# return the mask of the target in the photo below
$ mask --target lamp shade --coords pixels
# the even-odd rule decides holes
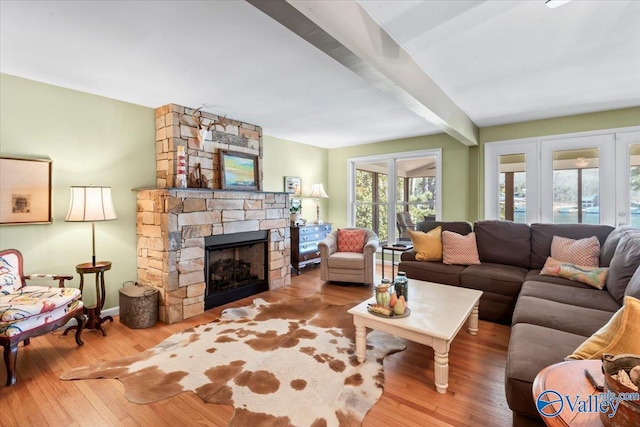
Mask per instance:
[[[325,191],[323,187],[323,184],[319,183],[321,184],[313,184],[311,189],[311,193],[309,195],[310,198],[327,198],[329,197]]]
[[[111,187],[85,186],[71,186],[71,195],[69,209],[65,221],[87,222],[113,220],[117,219],[111,195]]]

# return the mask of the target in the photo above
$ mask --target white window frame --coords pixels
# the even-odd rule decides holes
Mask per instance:
[[[376,155],[351,158],[347,159],[347,170],[348,184],[347,193],[348,201],[347,210],[348,226],[352,227],[355,226],[355,185],[356,165],[359,163],[364,163],[387,162],[387,199],[390,207],[387,211],[389,228],[388,233],[388,239],[391,243],[396,241],[396,210],[397,196],[396,191],[397,185],[396,181],[397,173],[397,160],[425,157],[434,157],[436,166],[436,193],[437,197],[435,206],[436,214],[436,219],[440,220],[442,209],[442,148],[431,149],[405,152],[391,153]],[[393,176],[393,182],[388,178]]]
[[[553,222],[552,202],[553,176],[553,166],[551,161],[552,151],[568,149],[576,149],[590,147],[583,142],[595,142],[600,150],[600,183],[601,205],[605,208],[600,213],[600,224],[620,225],[630,222],[629,183],[629,146],[640,142],[640,126],[553,135],[542,137],[507,140],[484,143],[485,185],[485,219],[499,219],[499,155],[526,153],[527,223],[546,222]],[[535,145],[535,153],[531,151]]]

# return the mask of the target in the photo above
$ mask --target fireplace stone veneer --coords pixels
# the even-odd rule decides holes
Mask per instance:
[[[206,289],[205,276],[205,239],[209,236],[261,230],[268,230],[268,275],[269,289],[275,289],[290,284],[290,247],[288,197],[287,193],[252,192],[198,189],[148,189],[138,190],[137,236],[138,280],[141,284],[160,288],[160,320],[170,324],[203,313]]]

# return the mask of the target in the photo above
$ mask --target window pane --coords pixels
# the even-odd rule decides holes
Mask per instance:
[[[499,219],[504,220],[508,220],[521,223],[526,223],[526,171],[525,154],[499,155],[500,169],[499,193],[500,201],[500,208]]]
[[[355,227],[361,227],[373,230],[373,206],[369,204],[370,205],[356,204],[356,220]]]
[[[373,202],[372,190],[373,182],[373,175],[371,172],[358,169],[356,171],[356,187],[355,191],[356,197],[356,201],[360,203],[362,202],[366,202],[370,203]]]
[[[640,227],[640,144],[632,144],[629,151],[630,159],[630,212],[631,216],[630,220],[630,224],[636,227]]]
[[[553,223],[581,223],[596,224],[600,223],[599,204],[599,149],[578,149],[572,150],[554,151],[553,156],[553,204],[554,208]]]

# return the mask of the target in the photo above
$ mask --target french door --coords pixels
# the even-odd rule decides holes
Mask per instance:
[[[629,224],[640,227],[640,130],[628,130],[614,131],[491,143],[485,145],[485,219],[511,219],[516,222],[579,223],[622,225]]]

